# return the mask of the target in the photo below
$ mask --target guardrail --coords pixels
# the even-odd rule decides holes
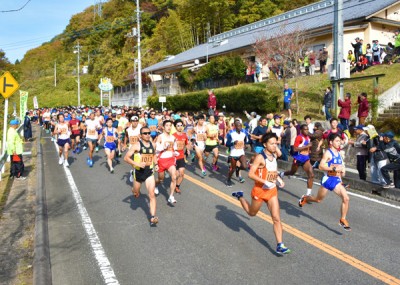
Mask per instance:
[[[3,154],[0,158],[0,166],[1,174],[3,173],[4,173],[5,169],[4,166],[7,161],[8,157],[8,155],[6,151],[5,149]],[[21,132],[23,129],[23,124],[22,124],[17,128],[17,132]],[[1,176],[0,174],[0,182],[1,180]]]

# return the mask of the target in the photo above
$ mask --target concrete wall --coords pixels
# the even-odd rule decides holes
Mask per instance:
[[[377,17],[390,20],[399,21],[400,21],[400,3],[398,3],[386,9],[375,15],[375,17]]]

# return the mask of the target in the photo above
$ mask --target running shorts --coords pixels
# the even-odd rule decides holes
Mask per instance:
[[[184,168],[185,168],[186,165],[185,160],[184,158],[180,159],[177,159],[176,162],[176,167],[177,169]]]
[[[148,167],[142,169],[135,169],[134,174],[134,178],[136,182],[142,183],[146,181],[147,179],[153,175],[153,169]]]
[[[284,102],[284,109],[287,110],[292,109],[290,107],[290,103],[292,102]]]
[[[71,134],[70,137],[73,141],[74,139],[75,141],[76,137],[80,137],[80,134]]]
[[[330,191],[333,191],[336,187],[338,184],[342,183],[341,178],[336,176],[330,176],[324,175],[321,180],[321,185],[325,188]]]
[[[69,139],[59,139],[58,138],[57,143],[60,147],[64,147],[64,145],[68,143],[69,144],[71,145],[71,140]]]
[[[205,148],[204,152],[210,153],[214,150],[212,149],[218,148],[218,145],[206,145]]]
[[[261,187],[254,186],[251,193],[251,197],[255,200],[262,200],[266,202],[267,202],[273,197],[278,195],[277,188],[275,187],[271,189],[264,189]]]
[[[175,166],[176,162],[176,158],[175,157],[171,157],[169,158],[159,158],[158,161],[158,165],[159,169],[158,171],[159,173],[168,170],[171,166]]]

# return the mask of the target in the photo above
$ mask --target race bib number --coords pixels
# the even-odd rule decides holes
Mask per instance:
[[[187,134],[190,140],[191,137],[192,139],[193,132],[192,128],[191,130],[190,128],[188,131],[187,129]]]
[[[78,130],[79,128],[79,126],[77,125],[72,125],[72,130]]]
[[[153,132],[157,131],[157,126],[155,125],[151,125],[150,127],[149,125],[149,129],[152,133]]]
[[[164,143],[164,149],[167,151],[173,151],[173,146],[174,142],[168,141]]]
[[[144,162],[146,166],[151,166],[153,164],[153,160],[154,156],[153,154],[141,154],[141,161],[143,164]]]
[[[185,142],[183,141],[177,141],[177,150],[183,150],[185,145]]]
[[[335,176],[340,177],[341,173],[342,170],[338,171],[329,170],[328,173],[327,171],[328,176]],[[338,167],[336,168],[343,166],[341,165],[333,165],[331,166]]]
[[[265,179],[270,182],[275,182],[277,178],[278,174],[277,171],[270,171],[266,174],[266,178]]]
[[[206,134],[198,134],[196,135],[196,139],[199,143],[201,141],[205,141],[206,139]]]
[[[115,141],[115,137],[113,136],[106,136],[106,142],[111,143],[113,143]]]
[[[88,129],[88,135],[92,136],[96,135],[96,130],[94,129]]]
[[[130,136],[129,139],[130,144],[134,144],[138,142],[139,141],[139,137],[137,136]]]
[[[235,145],[234,144],[235,148],[236,149],[243,149],[244,147],[244,141],[237,141]]]
[[[67,134],[67,129],[65,128],[61,128],[60,131],[61,134]]]
[[[309,155],[309,150],[307,149],[308,150],[304,150],[300,151],[300,154],[305,155]]]

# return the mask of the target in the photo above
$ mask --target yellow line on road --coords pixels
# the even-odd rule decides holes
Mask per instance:
[[[400,279],[399,279],[384,272],[345,253],[303,232],[289,225],[282,223],[284,230],[289,233],[309,244],[356,268],[381,281],[387,284],[396,285],[400,285]],[[201,187],[219,197],[241,208],[241,204],[237,199],[225,194],[218,190],[186,174],[184,178]],[[261,212],[258,212],[257,216],[271,224],[273,224],[271,217]]]

